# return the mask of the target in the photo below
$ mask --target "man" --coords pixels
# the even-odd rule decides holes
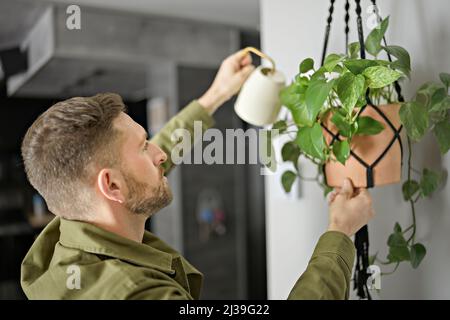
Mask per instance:
[[[212,85],[202,97],[192,102],[170,121],[151,141],[147,140],[146,131],[126,114],[124,105],[120,97],[114,94],[99,94],[89,98],[78,97],[57,103],[40,116],[28,130],[22,144],[22,154],[28,179],[45,199],[49,208],[56,216],[38,237],[22,263],[21,282],[24,291],[29,299],[199,299],[203,276],[177,252],[144,228],[146,219],[171,202],[172,196],[162,167],[170,168],[171,163],[167,156],[174,144],[169,138],[175,128],[186,128],[192,132],[194,121],[202,121],[205,130],[213,124],[212,115],[217,108],[236,93],[254,68],[250,56],[240,51],[224,60]],[[295,285],[289,297],[293,299],[348,299],[350,277],[354,258],[354,246],[349,238],[373,216],[370,197],[366,190],[353,190],[351,183],[347,180],[341,189],[334,192],[330,198],[330,222],[328,230],[320,239],[307,269]]]

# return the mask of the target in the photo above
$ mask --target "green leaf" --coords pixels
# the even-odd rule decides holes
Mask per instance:
[[[418,182],[414,180],[407,180],[403,185],[402,187],[403,197],[405,201],[409,201],[420,189],[420,186]]]
[[[357,120],[358,125],[358,129],[356,133],[358,135],[375,135],[379,133],[384,130],[384,125],[380,122],[368,116],[359,116]]]
[[[440,122],[436,123],[434,127],[433,132],[438,142],[441,154],[443,155],[447,153],[450,148],[450,117],[448,114],[445,119]]]
[[[314,63],[313,59],[309,58],[305,58],[301,63],[299,67],[299,69],[301,73],[305,73],[314,68]]]
[[[282,120],[278,120],[280,121],[275,122],[272,127],[272,130],[277,129],[275,130],[279,130],[279,133],[285,132],[287,128],[287,125],[286,121]]]
[[[297,125],[302,126],[306,125],[311,126],[312,124],[312,120],[308,120],[308,114],[305,102],[305,94],[300,94],[300,93],[304,87],[295,82],[290,85],[282,89],[280,93],[280,99],[283,105],[284,105],[290,110],[294,120]]]
[[[314,123],[313,127],[303,127],[299,129],[297,135],[296,142],[302,151],[311,156],[318,159],[325,160],[325,156],[324,152],[326,145],[322,131],[322,127],[318,123]]]
[[[342,74],[344,72],[344,68],[340,65],[336,65],[332,71],[337,73]]]
[[[358,42],[352,42],[354,43],[350,43],[348,47],[349,51],[349,55],[351,59],[353,59],[357,58],[360,50],[360,43]]]
[[[281,148],[281,153],[283,161],[289,161],[293,162],[296,167],[298,160],[299,155],[300,157],[300,150],[297,144],[292,141],[289,141],[283,145],[282,150]]]
[[[392,63],[389,61],[377,59],[372,60],[378,65],[383,66],[388,66]]]
[[[442,88],[445,88],[440,84],[439,84],[432,82],[428,82],[424,84],[418,89],[416,96],[416,101],[420,103],[425,106],[428,111],[431,107],[431,101],[432,97],[436,91]]]
[[[335,124],[339,131],[339,134],[346,137],[350,137],[352,133],[351,132],[351,124],[347,121],[343,115],[337,112],[335,113],[334,113],[331,119],[331,121]]]
[[[323,65],[322,67],[321,67],[311,75],[310,81],[312,82],[313,81],[322,80],[326,80],[325,73],[327,71]]]
[[[345,55],[340,55],[332,53],[327,56],[324,62],[324,66],[325,68],[328,72],[332,72],[337,65],[345,59]]]
[[[389,236],[387,244],[391,247],[398,247],[407,246],[407,243],[402,233],[400,232],[394,232]]]
[[[359,108],[364,106],[368,103],[367,102],[365,95],[364,96],[360,96],[360,97],[357,102],[356,107]]]
[[[446,87],[447,89],[447,91],[450,85],[450,74],[448,73],[440,73],[439,75],[442,82]]]
[[[401,122],[405,126],[408,136],[415,141],[418,141],[425,133],[428,127],[428,117],[427,110],[417,102],[413,101],[402,104],[399,113]]]
[[[295,76],[295,83],[299,86],[300,86],[299,90],[296,90],[296,92],[301,94],[305,93],[306,90],[308,85],[309,85],[309,81],[308,77],[302,76],[299,74]]]
[[[447,110],[438,110],[440,111],[433,112],[429,112],[429,120],[430,126],[445,120],[447,116],[448,113]],[[448,97],[448,102],[446,103],[450,104],[450,97]],[[449,108],[450,110],[450,106],[448,106]]]
[[[313,123],[315,119],[312,119],[312,115],[310,114],[308,109],[304,101],[296,104],[291,108],[290,109],[292,115],[295,123],[299,126],[301,127],[306,126],[312,126]]]
[[[282,174],[281,181],[285,192],[289,193],[291,190],[292,186],[295,181],[297,177],[297,175],[295,172],[291,171],[286,171]]]
[[[361,74],[365,69],[369,67],[378,66],[378,63],[372,60],[360,59],[350,59],[343,62],[344,66],[355,75]]]
[[[410,76],[411,66],[410,56],[408,52],[403,48],[399,46],[395,46],[393,45],[389,46],[383,47],[384,50],[396,58],[398,59],[391,64],[391,65],[394,69],[398,69],[399,70],[409,77]]]
[[[387,243],[389,247],[389,253],[387,259],[391,262],[399,262],[411,259],[410,258],[410,254],[407,246],[407,242],[404,237],[399,224],[397,222],[394,228],[394,232],[389,237]]]
[[[420,243],[415,243],[411,248],[411,264],[414,269],[416,269],[419,265],[425,256],[426,254],[426,248]]]
[[[364,94],[364,90],[365,78],[361,75],[355,76],[352,72],[348,72],[343,75],[337,80],[337,93],[340,100],[344,109],[350,114],[354,108],[360,96]]]
[[[301,98],[301,94],[297,92],[299,90],[301,86],[300,86],[294,82],[281,90],[279,95],[281,103],[287,107],[289,108],[297,103],[298,103]]]
[[[410,260],[410,253],[407,246],[402,246],[400,247],[390,247],[389,249],[389,253],[387,257],[387,259],[391,262],[397,262],[406,261]]]
[[[381,23],[370,32],[366,39],[365,43],[366,51],[370,53],[371,55],[376,56],[377,56],[379,52],[382,48],[381,46],[381,42],[389,24],[389,17],[386,17]]]
[[[333,152],[337,160],[344,165],[346,161],[350,155],[350,148],[349,144],[347,140],[341,141],[336,140],[333,144]]]
[[[331,90],[333,85],[334,81],[326,82],[326,80],[318,80],[311,82],[306,92],[306,98],[307,114],[308,118],[307,119],[314,122],[316,118],[321,109]]]
[[[432,170],[425,168],[424,168],[422,176],[420,183],[420,187],[423,195],[428,197],[429,196],[438,188],[441,181],[441,178],[439,173],[435,172]]]
[[[364,70],[363,74],[368,81],[369,88],[381,88],[386,86],[392,83],[401,77],[402,74],[396,71],[384,66],[372,66],[374,67],[369,67]]]
[[[447,90],[443,88],[438,88],[434,93],[431,98],[429,109],[429,112],[437,112],[446,110],[450,108],[450,100],[447,95]]]

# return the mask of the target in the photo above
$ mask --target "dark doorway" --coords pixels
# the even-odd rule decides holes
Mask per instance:
[[[181,178],[184,256],[205,275],[202,299],[266,299],[266,263],[264,193],[264,178],[259,174],[261,165],[235,164],[193,164],[181,166]],[[199,97],[210,85],[216,73],[217,69],[181,66],[178,69],[178,100],[180,107],[184,107],[195,97]],[[246,130],[246,126],[234,113],[234,100],[231,100],[219,109],[214,116],[217,128],[224,134],[226,129],[240,128]],[[217,229],[217,218],[224,228]],[[216,221],[212,223],[204,223],[209,219]]]

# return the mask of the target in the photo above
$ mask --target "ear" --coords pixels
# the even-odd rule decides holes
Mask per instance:
[[[104,197],[112,201],[122,203],[125,201],[124,190],[125,185],[122,177],[119,171],[111,169],[103,169],[98,173],[97,180],[97,185],[100,191]]]

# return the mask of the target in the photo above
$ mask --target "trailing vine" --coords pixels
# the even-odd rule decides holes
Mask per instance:
[[[407,178],[402,185],[403,199],[410,203],[412,224],[403,229],[397,221],[387,241],[389,252],[385,260],[379,259],[377,253],[370,258],[370,264],[377,262],[381,264],[394,266],[392,271],[383,273],[385,275],[392,274],[403,261],[410,261],[412,268],[417,268],[426,255],[426,247],[421,243],[416,241],[417,224],[416,219],[416,204],[420,199],[431,196],[445,180],[442,174],[426,167],[420,172],[412,166],[412,144],[421,140],[427,132],[432,132],[437,141],[442,155],[446,154],[450,148],[450,98],[449,94],[450,74],[440,73],[440,83],[428,82],[422,85],[410,101],[403,102],[403,98],[396,93],[395,82],[409,78],[411,70],[410,54],[403,48],[398,46],[389,46],[381,44],[389,24],[389,16],[365,38],[365,51],[375,59],[361,59],[358,54],[360,47],[358,42],[350,43],[346,54],[329,54],[320,68],[314,68],[314,59],[305,58],[299,65],[299,72],[291,83],[280,94],[281,102],[288,108],[291,120],[286,119],[276,122],[271,128],[289,136],[289,141],[283,145],[281,152],[282,160],[293,164],[294,170],[288,170],[282,174],[281,182],[285,191],[290,192],[293,184],[297,178],[318,183],[324,190],[324,195],[331,191],[323,176],[323,166],[329,161],[338,161],[345,164],[350,155],[350,149],[352,138],[359,135],[376,135],[385,129],[383,124],[368,116],[360,116],[359,112],[366,102],[366,92],[370,89],[369,98],[376,106],[385,103],[400,103],[399,117],[406,131],[407,149]],[[339,130],[340,135],[347,139],[335,142],[331,145],[326,144],[320,124],[328,117]],[[313,177],[304,177],[298,165],[300,156],[305,158],[318,166],[318,174]],[[383,51],[388,54],[389,60],[380,59],[378,55]],[[420,176],[417,180],[413,178],[413,174]],[[393,62],[391,56],[396,57]]]

